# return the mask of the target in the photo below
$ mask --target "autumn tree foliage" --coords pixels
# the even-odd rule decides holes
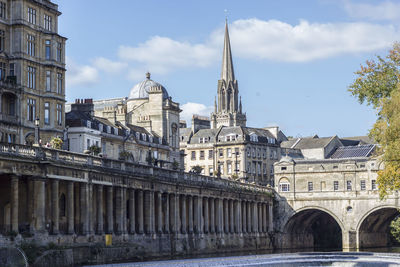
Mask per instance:
[[[386,58],[377,56],[375,60],[369,60],[355,73],[357,77],[353,83],[348,87],[353,96],[357,97],[360,103],[366,103],[372,106],[376,110],[378,117],[372,129],[370,130],[369,135],[380,145],[377,152],[384,164],[384,169],[378,172],[378,184],[381,198],[383,198],[392,191],[400,189],[400,43],[395,43]]]

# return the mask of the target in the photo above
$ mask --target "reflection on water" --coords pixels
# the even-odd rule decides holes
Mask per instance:
[[[367,252],[381,252],[396,253],[400,253],[400,247],[382,247],[384,248],[380,247],[382,248],[372,248],[360,249],[360,251]]]

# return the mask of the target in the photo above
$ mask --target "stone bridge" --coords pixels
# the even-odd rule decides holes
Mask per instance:
[[[376,184],[377,172],[381,167],[377,159],[362,158],[350,160],[334,160],[298,162],[281,162],[275,166],[277,191],[275,210],[275,226],[277,246],[288,249],[311,248],[319,249],[332,248],[342,249],[346,251],[352,251],[380,247],[388,247],[391,243],[389,229],[391,221],[399,215],[399,196],[397,191],[390,195],[384,200],[380,199]]]
[[[0,244],[12,244],[13,237],[18,242],[22,240],[73,246],[87,244],[104,243],[106,233],[112,235],[113,245],[129,247],[116,260],[177,255],[193,255],[215,253],[269,250],[273,248],[272,240],[269,233],[273,230],[273,189],[226,180],[143,165],[131,162],[114,160],[57,150],[19,145],[0,144]]]

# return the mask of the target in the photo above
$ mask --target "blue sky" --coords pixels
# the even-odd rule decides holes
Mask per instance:
[[[128,0],[55,0],[63,14],[59,21],[59,33],[67,37],[67,102],[79,98],[103,99],[128,96],[131,88],[145,78],[145,71],[151,72],[152,79],[164,85],[173,99],[181,104],[183,119],[188,119],[192,113],[208,115],[212,108],[220,74],[225,16],[227,9],[235,73],[249,126],[258,127],[277,125],[289,136],[307,136],[315,134],[322,136],[338,135],[342,137],[366,134],[377,117],[371,107],[359,104],[347,89],[361,63],[377,55],[383,55],[400,36],[400,1],[314,0],[303,1],[293,0],[268,1],[264,0],[241,1],[235,0],[203,1],[185,0],[148,0],[144,1]]]

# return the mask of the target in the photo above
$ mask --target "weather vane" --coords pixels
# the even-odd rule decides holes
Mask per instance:
[[[226,9],[224,9],[225,17],[227,22],[228,14],[228,10]]]

